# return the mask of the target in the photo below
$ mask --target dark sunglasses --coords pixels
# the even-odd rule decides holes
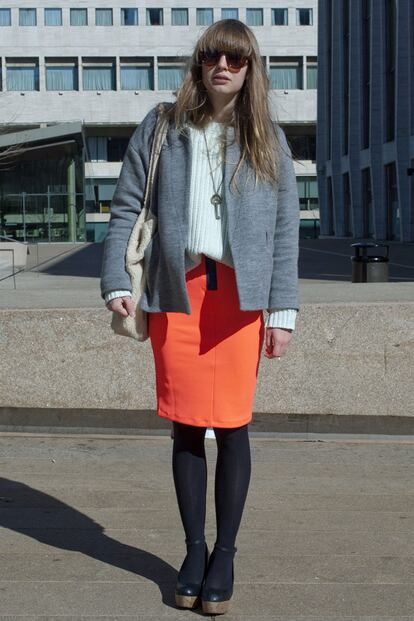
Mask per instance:
[[[222,51],[216,51],[214,52],[205,52],[200,55],[201,63],[208,67],[212,67],[216,65],[219,61],[222,55],[225,55],[229,71],[235,73],[241,70],[241,68],[245,66],[248,61],[247,57],[234,53]]]

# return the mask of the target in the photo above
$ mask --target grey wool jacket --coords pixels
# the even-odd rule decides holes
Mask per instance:
[[[234,265],[240,310],[252,310],[292,308],[299,310],[298,287],[299,198],[291,153],[282,127],[276,126],[281,147],[279,183],[276,189],[268,182],[258,181],[255,187],[253,174],[248,175],[248,163],[244,164],[236,177],[238,191],[230,187],[231,177],[239,158],[240,150],[234,138],[234,128],[228,127],[223,186],[228,217],[228,238]],[[180,132],[171,124],[160,154],[152,198],[152,209],[158,219],[158,228],[145,252],[144,261],[147,284],[139,306],[147,312],[180,312],[192,314],[184,274],[195,265],[187,252],[188,211],[191,171],[191,143],[188,131]],[[151,144],[156,121],[157,111],[155,106],[148,113],[133,134],[128,145],[111,205],[111,216],[104,244],[101,278],[101,297],[113,290],[131,290],[130,277],[125,267],[126,250],[130,234],[143,203]]]

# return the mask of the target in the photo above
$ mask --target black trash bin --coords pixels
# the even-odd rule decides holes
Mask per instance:
[[[389,278],[389,245],[372,242],[357,242],[350,245],[355,248],[355,255],[351,257],[352,265],[352,282],[387,282]],[[385,254],[368,254],[368,248],[386,248]]]

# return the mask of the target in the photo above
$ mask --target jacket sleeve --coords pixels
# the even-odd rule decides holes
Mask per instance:
[[[100,282],[101,296],[105,300],[105,293],[115,290],[123,290],[132,291],[130,276],[126,270],[125,261],[126,250],[131,231],[142,208],[144,198],[150,151],[157,115],[155,106],[145,117],[131,137],[125,155],[111,204],[110,217],[107,234],[104,243]]]
[[[269,297],[268,312],[275,308],[282,309],[294,309],[299,310],[298,289],[298,262],[300,211],[298,191],[294,167],[291,157],[291,151],[282,128],[278,126],[278,135],[281,148],[279,164],[279,184],[277,192],[277,205],[276,224],[274,236],[273,259],[273,267]]]

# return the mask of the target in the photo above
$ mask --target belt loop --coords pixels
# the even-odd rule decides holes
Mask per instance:
[[[205,256],[206,277],[207,289],[210,290],[218,290],[217,281],[217,274],[216,261],[208,256]]]

